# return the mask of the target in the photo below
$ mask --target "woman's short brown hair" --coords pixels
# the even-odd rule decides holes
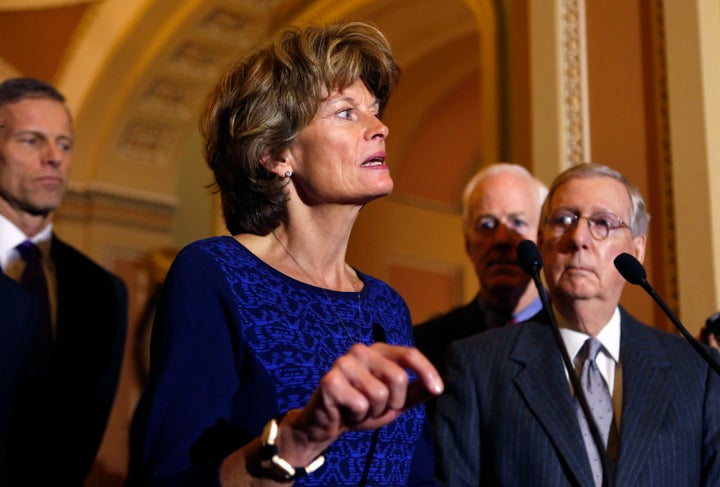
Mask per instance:
[[[386,38],[376,27],[359,21],[325,26],[291,27],[282,32],[267,46],[258,50],[231,67],[209,95],[200,122],[200,129],[205,141],[205,158],[214,175],[214,187],[220,193],[225,223],[231,234],[248,233],[265,236],[287,218],[285,180],[268,171],[261,163],[263,157],[280,155],[290,144],[301,130],[312,121],[321,103],[332,91],[342,90],[360,79],[378,99],[381,113],[399,77],[399,69]]]

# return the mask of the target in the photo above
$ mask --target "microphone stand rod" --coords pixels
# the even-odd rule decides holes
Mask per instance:
[[[706,361],[716,373],[720,375],[720,365],[711,355],[687,330],[667,305],[657,294],[653,288],[644,277],[639,281],[642,288],[652,297],[670,319],[674,325],[683,335],[687,340]]]
[[[603,476],[603,487],[613,487],[613,478],[602,436],[591,412],[581,385],[576,373],[561,336],[555,315],[553,311],[544,287],[540,281],[539,272],[530,273],[537,289],[544,307],[548,312],[554,337],[560,352],[576,397],[579,401],[584,415],[587,421],[594,442],[598,450],[602,466]]]

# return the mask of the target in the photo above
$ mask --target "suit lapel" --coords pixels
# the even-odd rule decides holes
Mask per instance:
[[[545,431],[569,474],[573,476],[578,485],[590,485],[594,482],[577,421],[569,386],[565,373],[560,353],[555,343],[550,325],[540,325],[533,323],[524,325],[512,355],[513,360],[525,364],[525,368],[514,378],[514,382],[525,402]]]
[[[669,404],[669,392],[671,385],[668,375],[671,366],[661,347],[649,333],[642,333],[644,326],[624,313],[622,317],[621,348],[621,359],[623,370],[623,407],[620,434],[620,448],[616,475],[617,485],[635,485],[637,477],[641,471],[646,457],[653,446],[655,438]]]
[[[2,399],[13,392],[4,390],[6,386],[15,379],[25,365],[34,344],[33,339],[36,333],[37,319],[37,308],[35,298],[25,291],[23,287],[4,274],[0,268],[0,309],[4,319],[2,320],[3,338],[0,342],[0,392],[4,392]]]
[[[76,340],[80,338],[70,329],[81,330],[85,320],[83,316],[87,307],[82,301],[93,299],[93,288],[86,286],[84,282],[78,280],[78,276],[83,274],[84,268],[83,262],[78,260],[70,247],[53,234],[51,253],[54,263],[57,282],[57,321],[56,319],[58,345],[63,346],[68,339]]]

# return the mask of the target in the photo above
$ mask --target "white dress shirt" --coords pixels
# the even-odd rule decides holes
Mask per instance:
[[[612,396],[614,392],[616,365],[619,364],[620,352],[620,315],[619,308],[616,308],[610,320],[602,329],[595,338],[602,342],[603,348],[596,358],[596,364],[601,374],[605,380]],[[563,321],[562,316],[556,312],[562,338],[569,356],[573,361],[586,340],[590,338],[588,334],[570,329]],[[577,367],[578,364],[573,364]]]
[[[25,268],[25,263],[16,248],[20,244],[29,238],[8,219],[0,214],[0,269],[13,280],[19,281]],[[48,224],[42,231],[30,239],[39,249],[43,257],[42,261],[47,281],[52,323],[56,323],[57,303],[57,288],[55,268],[50,256],[52,236],[52,224]]]

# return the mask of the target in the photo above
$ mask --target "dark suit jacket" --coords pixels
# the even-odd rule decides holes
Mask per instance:
[[[455,308],[449,312],[414,326],[413,330],[415,345],[433,364],[442,376],[444,372],[446,353],[451,342],[470,336],[488,329],[485,319],[485,315],[476,297],[467,304]]]
[[[560,355],[549,325],[538,322],[526,322],[520,325],[493,330],[453,344],[446,379],[446,393],[439,398],[436,429],[444,476],[451,487],[475,485],[512,486],[546,485],[551,486],[593,486],[591,471],[575,414],[573,402]],[[643,325],[621,309],[621,356],[623,401],[616,480],[616,486],[717,486],[720,482],[720,378],[682,338]]]
[[[20,285],[0,271],[0,485],[4,485],[9,481],[4,477],[7,471],[8,429],[11,422],[11,414],[12,402],[16,396],[18,383],[22,373],[28,367],[37,321],[38,311],[36,299]]]
[[[14,421],[13,454],[13,473],[19,485],[57,485],[80,486],[90,471],[105,430],[117,387],[127,327],[127,294],[124,282],[57,238],[53,237],[51,256],[54,262],[57,280],[57,313],[55,346],[47,402],[43,404],[20,404],[16,412],[18,420]]]

